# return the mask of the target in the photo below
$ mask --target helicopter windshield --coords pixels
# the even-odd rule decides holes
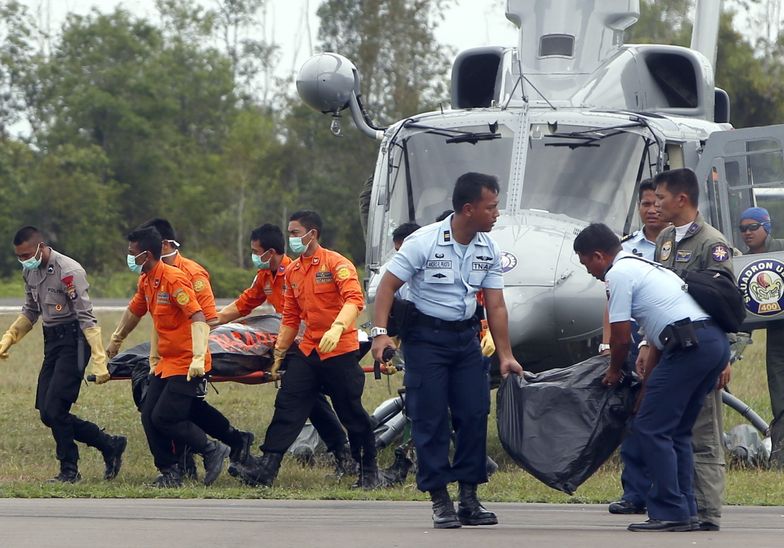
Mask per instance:
[[[635,193],[635,185],[647,143],[646,139],[635,131],[622,131],[586,133],[586,128],[577,126],[559,127],[557,134],[550,134],[546,124],[532,126],[530,143],[523,185],[521,208],[543,210],[588,222],[603,222],[618,233],[622,233]],[[578,132],[584,137],[576,138],[568,134]],[[649,177],[650,168],[643,173],[643,177]]]
[[[501,125],[494,129],[498,136],[492,139],[482,138],[488,136],[488,125],[452,130],[428,130],[408,136],[400,144],[404,154],[394,157],[401,163],[391,171],[389,194],[390,198],[389,211],[392,228],[404,222],[414,221],[423,226],[434,222],[437,216],[451,208],[451,198],[455,181],[461,174],[471,171],[497,175],[501,188],[499,199],[499,209],[505,209],[514,134],[507,126]],[[470,131],[481,137],[476,140],[470,139]]]

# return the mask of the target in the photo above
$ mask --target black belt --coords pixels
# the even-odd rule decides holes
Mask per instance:
[[[421,312],[418,312],[415,322],[416,325],[430,327],[436,329],[441,329],[455,331],[461,331],[474,328],[479,322],[477,318],[473,317],[466,320],[449,321],[427,315]]]
[[[78,321],[74,321],[66,323],[49,326],[43,326],[43,333],[45,337],[62,337],[68,334],[79,334],[80,328]]]
[[[713,320],[709,319],[707,319],[703,320],[693,321],[692,324],[693,325],[695,329],[713,327],[717,327],[717,325]]]

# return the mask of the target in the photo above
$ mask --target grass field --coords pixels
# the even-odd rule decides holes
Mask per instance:
[[[0,497],[170,497],[425,500],[425,496],[417,490],[412,477],[403,486],[369,492],[349,489],[354,478],[345,478],[339,482],[329,478],[331,470],[327,466],[304,467],[287,457],[275,487],[268,489],[247,489],[225,474],[210,489],[194,483],[175,490],[160,490],[145,486],[156,475],[132,398],[129,381],[114,381],[102,386],[84,385],[74,412],[84,418],[94,421],[109,432],[128,436],[129,444],[122,472],[117,480],[105,483],[101,478],[104,463],[97,451],[80,445],[82,482],[71,486],[51,486],[44,482],[57,472],[53,441],[49,430],[42,425],[34,408],[35,384],[42,357],[42,338],[39,327],[11,350],[10,357],[0,363],[3,374],[0,383]],[[618,457],[613,458],[571,497],[550,489],[521,470],[506,456],[498,441],[493,411],[489,425],[489,454],[500,464],[500,469],[480,491],[482,498],[492,501],[602,503],[617,499],[621,493]],[[259,442],[272,415],[275,386],[248,386],[235,383],[219,383],[219,395],[210,390],[209,400],[239,428],[253,431]],[[784,505],[784,476],[781,472],[730,469],[727,476],[726,503],[733,504]],[[734,393],[769,421],[770,413],[764,362],[764,332],[756,332],[754,344],[748,347],[744,359],[736,366],[730,387]],[[368,374],[364,399],[365,407],[370,410],[395,393],[402,381],[402,375],[392,376],[389,387],[385,378],[377,382]],[[99,315],[106,342],[119,317],[120,313],[104,313]],[[141,342],[150,329],[146,319],[127,340],[125,348]],[[739,415],[725,407],[725,430],[742,421]],[[14,318],[12,314],[0,317],[0,329],[5,330]],[[388,450],[381,454],[382,465],[392,461],[392,452]]]

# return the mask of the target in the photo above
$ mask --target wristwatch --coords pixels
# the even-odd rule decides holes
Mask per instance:
[[[599,354],[603,352],[611,349],[611,347],[609,343],[601,343],[598,347]]]
[[[387,335],[387,329],[383,327],[377,327],[375,326],[371,328],[370,333],[370,337],[372,338],[381,335]]]

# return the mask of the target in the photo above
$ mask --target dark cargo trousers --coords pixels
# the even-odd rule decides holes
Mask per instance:
[[[62,467],[76,469],[79,453],[75,440],[102,451],[111,450],[111,437],[103,432],[99,427],[70,413],[71,406],[78,399],[84,370],[90,358],[90,348],[77,322],[44,328],[44,360],[38,379],[35,405],[43,424],[50,428],[56,445],[56,455]]]
[[[364,465],[376,465],[376,446],[370,418],[363,406],[361,399],[364,387],[365,375],[358,362],[356,352],[350,352],[321,361],[315,349],[308,357],[299,352],[290,353],[287,359],[287,366],[280,389],[276,397],[274,415],[265,435],[264,443],[260,446],[261,452],[282,454],[290,447],[300,432],[308,417],[314,418],[313,411],[315,405],[323,399],[322,391],[330,396],[337,416],[347,432],[353,458]],[[335,443],[324,438],[318,423],[312,422],[330,450],[334,450],[344,444],[333,447]],[[334,433],[329,437],[336,438],[338,434]]]
[[[407,329],[404,339],[403,350],[405,361],[406,412],[412,427],[412,435],[417,455],[417,487],[424,492],[441,488],[454,481],[476,484],[487,482],[486,454],[487,422],[490,405],[489,374],[482,357],[478,337],[478,326],[455,330],[422,325]],[[450,441],[452,428],[455,434],[455,452],[451,464],[449,458]]]
[[[729,360],[729,347],[725,333],[711,322],[708,326],[696,328],[700,346],[685,350],[664,351],[657,365],[647,380],[646,389],[635,423],[646,469],[650,474],[652,484],[647,500],[649,518],[667,521],[687,521],[698,515],[694,490],[695,456],[692,444],[692,431],[707,395],[716,392],[715,387],[719,376]]]
[[[195,453],[204,453],[208,444],[208,439],[204,431],[191,421],[191,412],[201,392],[201,381],[197,380],[187,381],[185,375],[180,375],[164,378],[154,375],[150,380],[143,405],[141,417],[142,423],[156,467],[160,470],[166,470],[179,463],[174,445],[191,447]]]
[[[774,322],[769,325],[767,330],[766,357],[767,378],[773,417],[771,425],[771,440],[772,444],[771,463],[774,467],[784,468],[784,322]]]

